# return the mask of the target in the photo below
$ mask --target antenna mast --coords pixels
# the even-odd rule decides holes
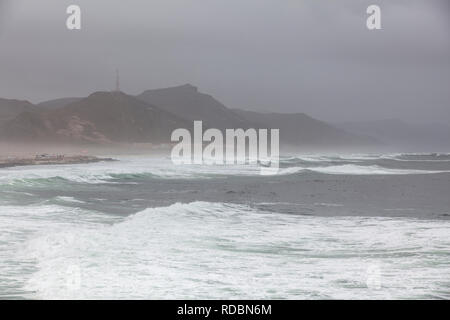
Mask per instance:
[[[116,92],[120,92],[120,78],[119,69],[116,69]]]

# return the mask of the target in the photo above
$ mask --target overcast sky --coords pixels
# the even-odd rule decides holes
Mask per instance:
[[[94,91],[114,89],[116,67],[120,68],[123,92],[135,94],[147,89],[191,83],[233,108],[283,112],[303,112],[326,121],[366,120],[398,118],[416,122],[450,122],[450,1],[446,0],[160,0],[38,0],[0,0],[0,97],[26,99],[35,102],[67,96],[85,96]],[[66,30],[66,7],[71,4],[79,4],[82,10],[82,31]],[[366,28],[366,7],[371,4],[379,4],[382,10],[382,30],[370,31]]]

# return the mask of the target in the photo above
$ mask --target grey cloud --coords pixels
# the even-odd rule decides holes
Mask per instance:
[[[114,87],[114,69],[121,68],[123,90],[135,94],[147,89],[191,82],[231,107],[284,112],[304,112],[321,119],[332,121],[397,117],[412,121],[450,121],[450,67],[449,2],[445,0],[378,0],[374,1],[294,0],[175,0],[131,1],[77,0],[83,11],[83,30],[69,31],[65,29],[65,8],[73,1],[57,0],[16,0],[7,8],[1,1],[0,10],[9,16],[0,35],[0,97],[26,98],[35,102],[56,97],[85,95],[96,90],[108,90]],[[374,3],[381,5],[383,30],[370,32],[365,27],[366,7]]]

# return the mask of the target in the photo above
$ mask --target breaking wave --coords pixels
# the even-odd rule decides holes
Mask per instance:
[[[257,164],[239,165],[174,165],[168,158],[137,158],[135,159],[123,159],[117,162],[62,166],[35,166],[0,169],[0,186],[34,187],[63,186],[71,183],[94,184],[136,183],[141,180],[156,179],[207,179],[230,176],[259,176],[262,170]],[[333,155],[325,156],[321,155],[287,156],[281,157],[279,175],[291,175],[309,171],[325,174],[379,175],[384,174],[428,174],[450,172],[450,154],[403,154],[381,155],[355,155]]]
[[[377,165],[370,166],[352,165],[348,164],[346,165],[330,166],[326,167],[314,168],[309,168],[308,170],[321,173],[328,174],[335,174],[358,175],[400,175],[423,174],[433,174],[437,173],[450,172],[450,171],[443,171],[421,170],[395,169],[384,168]]]
[[[349,299],[364,296],[368,298],[448,298],[448,283],[442,281],[450,271],[448,263],[450,243],[448,237],[450,222],[428,220],[350,217],[328,218],[278,214],[258,210],[249,206],[225,203],[193,202],[186,204],[178,203],[170,206],[147,209],[111,224],[95,224],[71,219],[70,214],[60,215],[59,223],[53,225],[50,233],[45,225],[22,245],[15,256],[23,261],[35,261],[35,271],[23,279],[23,291],[31,298],[117,299],[122,298],[220,299],[333,298]],[[378,268],[381,290],[373,289],[368,281],[371,268]],[[41,208],[57,214],[62,207]]]

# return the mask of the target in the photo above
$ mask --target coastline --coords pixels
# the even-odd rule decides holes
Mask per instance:
[[[116,161],[118,161],[112,158],[104,158],[93,156],[76,155],[70,156],[53,156],[41,155],[43,156],[29,157],[16,157],[12,158],[0,159],[0,169],[5,168],[24,166],[47,165],[56,165],[75,164],[79,164]]]

